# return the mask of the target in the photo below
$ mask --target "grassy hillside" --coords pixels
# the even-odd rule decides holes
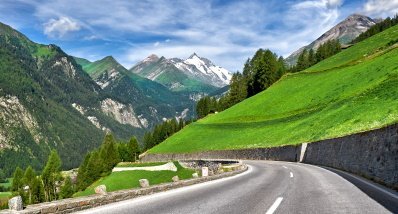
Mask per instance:
[[[332,57],[317,64],[303,72],[287,75],[267,90],[224,111],[193,123],[149,151],[151,153],[193,152],[197,151],[264,147],[268,147],[309,142],[346,135],[353,133],[378,128],[390,124],[398,122],[398,46],[393,42],[398,36],[398,25],[353,46]]]
[[[172,177],[176,175],[181,179],[185,179],[192,178],[192,175],[195,171],[191,169],[187,169],[182,167],[178,162],[174,162],[177,168],[177,172],[162,170],[164,171],[130,171],[112,172],[110,175],[100,179],[90,186],[84,191],[76,193],[74,196],[76,197],[80,196],[91,195],[95,193],[94,191],[95,187],[103,184],[107,186],[107,192],[134,188],[140,187],[139,180],[144,178],[149,180],[150,185],[172,182]],[[142,164],[122,165],[123,167],[136,166],[146,166],[161,165],[165,163],[151,163],[149,164]]]

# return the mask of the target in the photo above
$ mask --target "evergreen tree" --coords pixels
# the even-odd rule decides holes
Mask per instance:
[[[20,191],[23,187],[23,183],[22,181],[24,173],[22,169],[18,167],[17,167],[13,175],[13,179],[12,184],[11,191],[16,192]]]
[[[3,170],[4,169],[0,169],[0,183],[5,183],[7,179]]]
[[[112,134],[107,134],[101,147],[100,152],[100,164],[101,162],[103,166],[102,168],[102,172],[105,175],[110,173],[115,165],[120,162],[119,154],[118,152],[116,143],[114,138]]]
[[[46,200],[45,197],[44,188],[42,180],[41,181],[40,177],[35,177],[33,181],[31,192],[32,196],[32,204],[44,202]]]
[[[58,199],[57,189],[57,185],[58,185],[61,179],[60,169],[61,165],[61,161],[59,156],[56,150],[52,150],[49,157],[45,167],[42,173],[42,178],[44,186],[44,190],[46,199],[46,201],[50,201]]]
[[[78,171],[77,180],[77,189],[80,190],[84,190],[87,186],[91,185],[88,182],[87,173],[89,160],[90,160],[91,153],[87,153],[84,160],[79,167]]]
[[[129,151],[129,155],[131,159],[128,161],[135,162],[137,160],[139,155],[140,151],[137,139],[134,137],[132,137],[127,145],[128,151]]]
[[[24,185],[29,187],[27,194],[26,200],[25,203],[30,204],[34,203],[33,199],[32,190],[34,186],[34,183],[36,178],[36,174],[32,167],[30,165],[25,171],[24,176],[22,180],[22,182]]]
[[[88,185],[85,187],[84,188],[91,184],[99,178],[101,177],[101,173],[104,171],[102,167],[103,167],[102,161],[100,158],[99,151],[93,151],[90,156],[89,159],[87,166],[85,180]]]
[[[65,180],[63,185],[61,189],[60,195],[63,199],[72,197],[72,196],[74,193],[74,191],[71,178],[68,175]]]

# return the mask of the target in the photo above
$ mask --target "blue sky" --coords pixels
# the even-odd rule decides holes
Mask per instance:
[[[268,48],[280,55],[287,56],[292,52],[316,39],[320,35],[352,13],[360,13],[374,18],[391,16],[398,13],[398,0],[311,0],[303,1],[289,0],[285,1],[277,0],[196,0],[89,0],[54,0],[50,1],[36,0],[0,0],[0,21],[10,25],[23,33],[36,42],[46,44],[56,44],[69,54],[93,60],[97,60],[109,55],[113,56],[126,67],[129,68],[152,53],[169,58],[173,57],[186,58],[194,52],[232,71],[241,70],[245,60],[253,55],[258,48]]]

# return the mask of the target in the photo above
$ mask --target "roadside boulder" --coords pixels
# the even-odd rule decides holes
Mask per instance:
[[[174,182],[178,182],[179,181],[179,177],[177,175],[173,177],[172,178],[173,183]]]
[[[198,173],[193,173],[192,176],[194,178],[198,178],[198,176],[199,178]]]
[[[149,181],[146,179],[140,179],[139,181],[140,185],[142,188],[149,187]]]
[[[96,194],[105,195],[107,194],[106,186],[104,185],[100,185],[95,188],[95,192]]]
[[[18,196],[11,198],[8,202],[9,209],[12,211],[18,211],[23,210],[23,205],[22,198],[21,196]]]

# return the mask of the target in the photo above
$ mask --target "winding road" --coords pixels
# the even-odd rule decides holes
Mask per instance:
[[[298,163],[266,161],[244,161],[250,168],[245,172],[235,176],[154,194],[103,206],[83,211],[80,213],[230,213],[260,213],[264,214],[281,213],[375,213],[391,213],[398,212],[398,194],[349,175],[340,176],[333,171],[316,166]]]

